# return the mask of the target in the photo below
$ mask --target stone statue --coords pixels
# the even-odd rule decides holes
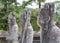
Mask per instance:
[[[21,17],[20,22],[22,26],[22,30],[21,34],[20,43],[33,43],[33,29],[30,22],[30,18],[31,14],[30,16],[31,12],[27,9],[25,9],[22,14]]]
[[[60,43],[60,31],[59,27],[56,26],[53,19],[54,15],[54,3],[47,3],[47,6],[49,6],[49,13],[50,19],[48,27],[49,29],[49,43]]]
[[[49,38],[48,37],[48,25],[50,18],[48,14],[49,14],[48,9],[48,8],[43,7],[42,9],[41,7],[39,14],[40,12],[39,17],[39,22],[41,27],[40,28],[40,33],[41,31],[40,36],[40,43],[48,43]]]
[[[9,16],[8,17],[9,30],[7,38],[8,42],[9,43],[18,43],[18,26],[16,22],[15,13],[16,12],[10,12]]]
[[[53,19],[54,11],[54,3],[46,3],[44,6],[44,8],[41,8],[39,16],[39,19],[41,27],[41,31],[40,40],[41,42],[39,43],[60,43],[60,31],[59,27],[56,26]]]

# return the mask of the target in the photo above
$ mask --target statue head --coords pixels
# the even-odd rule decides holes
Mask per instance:
[[[29,23],[30,21],[30,15],[31,13],[29,9],[26,9],[21,12],[21,14],[22,12],[20,20],[21,25],[24,25],[27,19]]]
[[[13,11],[9,13],[12,14],[10,15],[15,16],[16,12]]]
[[[15,12],[10,12],[9,16],[8,17],[8,23],[12,25],[14,25],[16,23]]]
[[[54,4],[56,3],[47,3],[46,2],[45,7],[48,7],[49,5],[48,11],[49,9],[49,14],[48,14],[50,17],[50,19],[53,19],[54,13],[54,6],[55,8]]]
[[[48,5],[44,5],[43,9],[42,7],[39,13],[39,23],[41,24],[48,23],[50,19],[49,12],[48,8],[49,10],[49,6]]]
[[[40,16],[39,19],[40,19],[40,23],[48,23],[48,22],[53,20],[54,10],[54,3],[45,3],[44,7],[42,8],[41,8],[39,16]]]

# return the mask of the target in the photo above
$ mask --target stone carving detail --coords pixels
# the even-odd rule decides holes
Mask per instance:
[[[27,9],[25,9],[22,14],[21,17],[20,22],[22,26],[22,30],[21,35],[22,37],[20,39],[20,43],[32,43],[33,41],[33,29],[31,25],[30,20],[31,12]]]

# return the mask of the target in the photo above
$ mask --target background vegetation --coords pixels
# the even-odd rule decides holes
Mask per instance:
[[[0,0],[0,30],[8,30],[8,19],[7,21],[9,13],[9,12],[14,11],[16,12],[16,17],[17,23],[19,27],[20,30],[21,28],[20,27],[20,23],[19,25],[20,21],[19,21],[21,13],[20,13],[24,8],[25,10],[25,7],[29,4],[30,4],[34,1],[36,0],[31,1],[33,0],[23,1],[23,4],[19,6],[18,7],[19,3],[18,4],[16,0]],[[39,24],[37,20],[39,19],[37,19],[38,13],[38,9],[35,9],[29,8],[31,11],[32,12],[31,17],[31,23],[33,27],[34,30],[38,31],[40,29]],[[60,2],[56,2],[55,12],[54,19],[57,24],[58,26],[58,23],[60,27]],[[45,1],[43,0],[39,2]],[[38,0],[38,1],[39,1],[40,0]],[[38,2],[37,3],[38,5]]]

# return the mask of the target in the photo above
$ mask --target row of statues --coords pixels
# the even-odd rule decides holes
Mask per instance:
[[[8,35],[6,39],[7,41],[8,39],[8,43],[32,43],[33,41],[33,29],[30,22],[30,18],[31,12],[30,11],[26,9],[26,11],[25,9],[21,15],[20,22],[20,23],[22,27],[21,35],[19,36],[18,35],[18,26],[16,22],[15,12],[10,12],[9,17],[8,15],[8,20],[9,28]],[[19,37],[20,37],[19,41],[18,38]]]
[[[15,13],[16,12],[10,12],[9,16],[8,17],[9,28],[9,32],[7,33],[9,33],[6,39],[8,40],[8,43],[33,43],[33,38],[34,32],[31,24],[30,21],[31,17],[30,19],[31,14],[30,10],[26,9],[22,11],[24,12],[21,14],[20,23],[22,27],[21,35],[19,36],[18,35],[18,26],[16,22]],[[53,20],[54,10],[54,3],[46,3],[43,8],[39,9],[39,23],[41,27],[40,32],[41,33],[40,36],[40,43],[60,43],[60,30],[55,24]],[[18,38],[19,37],[20,37],[19,41]]]

